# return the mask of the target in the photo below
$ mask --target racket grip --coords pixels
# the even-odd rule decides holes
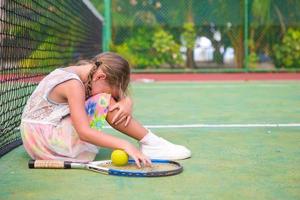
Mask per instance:
[[[52,160],[29,160],[28,165],[29,168],[34,169],[32,168],[49,169],[70,169],[71,167],[71,162],[66,161]]]

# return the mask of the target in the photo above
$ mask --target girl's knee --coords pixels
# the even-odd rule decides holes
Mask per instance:
[[[111,101],[111,95],[106,93],[102,93],[95,95],[87,99],[85,103],[85,107],[87,112],[88,115],[90,113],[87,111],[102,109],[108,109],[109,106]]]
[[[98,102],[96,103],[102,105],[106,105],[108,106],[110,102],[111,96],[111,94],[105,93],[100,93],[98,94],[97,94],[88,98],[86,101],[86,105],[89,102],[93,101],[94,102]]]
[[[87,114],[89,118],[89,122],[91,127],[97,129],[97,130],[101,130],[104,125],[104,122],[107,115],[111,99],[111,94],[101,93],[91,97],[86,101],[85,105],[85,109]]]

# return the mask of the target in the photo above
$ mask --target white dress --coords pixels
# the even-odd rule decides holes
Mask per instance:
[[[24,147],[30,156],[34,159],[66,160],[73,161],[90,161],[94,159],[98,151],[98,147],[94,145],[81,140],[72,124],[69,107],[67,103],[57,103],[49,99],[49,94],[54,87],[66,81],[73,79],[77,80],[83,84],[78,75],[72,72],[60,68],[53,71],[42,80],[28,100],[23,112],[20,128]],[[86,101],[86,110],[90,112],[92,110],[87,106],[96,105],[93,107],[94,111],[90,116],[87,112],[91,124],[96,124],[95,128],[99,130],[102,128],[107,114],[110,98],[110,94],[104,94],[104,93],[92,97]]]

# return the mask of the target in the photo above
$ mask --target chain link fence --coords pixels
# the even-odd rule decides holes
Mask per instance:
[[[115,51],[129,59],[133,66],[138,69],[149,68],[228,68],[261,69],[300,68],[300,57],[297,51],[299,47],[299,37],[300,1],[296,0],[220,0],[110,0],[111,38],[104,38],[110,41],[110,50]],[[92,0],[96,7],[104,14],[104,5],[109,0]]]
[[[287,0],[283,1],[279,0],[263,0],[265,1],[251,0],[249,6],[249,17],[248,42],[249,55],[248,53],[249,68],[274,68],[272,67],[281,68],[300,68],[300,15],[299,11],[300,7],[300,1],[296,0]]]

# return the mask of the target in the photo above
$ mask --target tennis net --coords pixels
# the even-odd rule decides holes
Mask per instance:
[[[37,0],[0,0],[0,62],[1,72],[0,76],[1,86],[1,91],[0,108],[1,112],[0,121],[0,157],[22,143],[20,138],[20,134],[18,128],[20,121],[22,112],[28,98],[40,80],[44,76],[55,68],[65,66],[75,62],[80,59],[85,59],[90,58],[102,51],[102,36],[103,20],[101,16],[88,0],[45,0],[41,1]]]

